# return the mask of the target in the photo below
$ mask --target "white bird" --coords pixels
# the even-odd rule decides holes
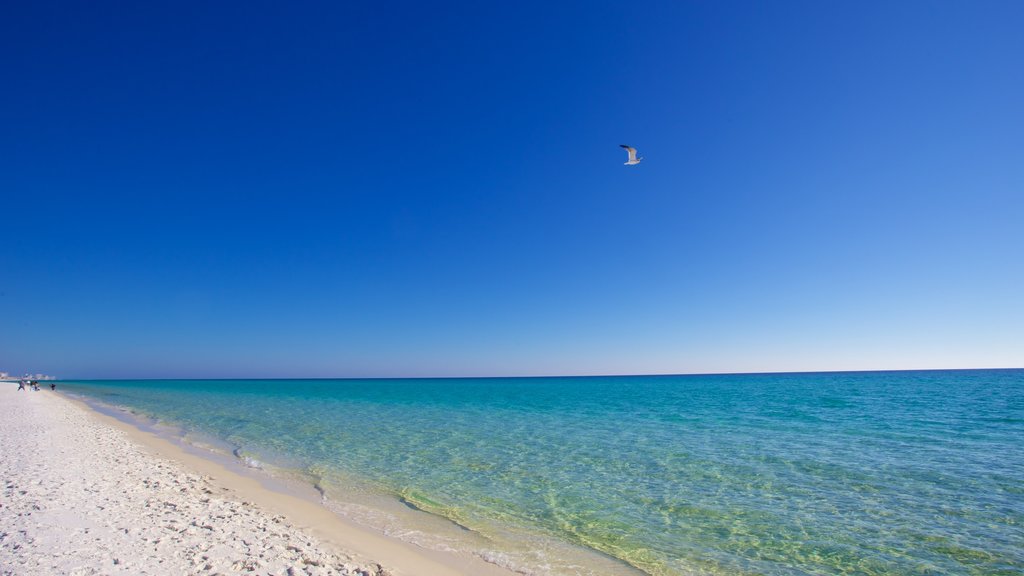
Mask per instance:
[[[643,157],[638,157],[636,149],[630,146],[626,145],[619,145],[628,151],[628,161],[623,164],[628,165],[636,165],[640,163],[643,159]]]

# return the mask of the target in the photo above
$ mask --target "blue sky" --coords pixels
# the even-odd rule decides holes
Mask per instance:
[[[68,377],[429,376],[716,372],[1024,366],[1024,3],[1018,2],[617,2],[314,3],[21,3],[0,8],[0,212],[5,230],[0,249],[0,370],[46,372]],[[646,160],[628,168],[620,143],[634,144]]]

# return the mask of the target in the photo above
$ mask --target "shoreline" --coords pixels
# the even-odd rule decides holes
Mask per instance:
[[[2,574],[146,572],[130,554],[133,544],[148,551],[150,542],[165,542],[171,532],[155,528],[147,534],[133,534],[136,518],[117,517],[118,512],[147,507],[151,483],[178,486],[168,508],[191,511],[176,520],[176,527],[210,515],[214,508],[229,507],[229,514],[217,516],[228,529],[220,535],[209,522],[195,534],[176,533],[173,548],[142,562],[161,565],[171,557],[199,561],[199,565],[181,566],[189,574],[211,574],[228,569],[254,569],[255,574],[357,574],[447,576],[507,576],[514,573],[476,557],[423,549],[348,521],[321,505],[314,487],[289,486],[283,481],[231,466],[94,408],[82,400],[50,392],[16,391],[13,386],[0,389],[0,409],[4,423],[0,433],[6,455],[17,447],[25,448],[4,461],[6,484],[0,515],[13,530],[0,539],[0,563],[29,570]],[[80,524],[85,515],[90,525],[79,530],[101,532],[125,558],[116,563],[96,545],[92,554],[77,547],[81,533],[50,546],[45,552],[36,551],[40,540],[53,540],[39,522],[40,509]],[[83,477],[99,476],[87,494],[65,497],[66,492],[49,490],[71,471]],[[260,539],[268,525],[283,526],[284,551],[296,557],[292,566],[271,559],[281,556],[281,537],[261,546]],[[67,445],[68,421],[74,429],[88,434],[90,443]],[[18,439],[26,437],[49,448],[35,453]],[[25,468],[35,471],[36,490],[19,490],[20,485],[33,483]],[[237,542],[245,542],[245,554],[224,550]],[[202,548],[221,548],[220,557],[202,553]],[[80,464],[63,470],[60,463],[77,458]],[[132,469],[126,470],[123,452],[131,453]],[[250,517],[244,526],[232,516],[243,513]],[[107,501],[117,501],[114,511],[107,513]],[[296,538],[307,541],[303,547],[289,543]],[[97,442],[114,450],[93,450]],[[110,535],[114,523],[123,534]],[[76,559],[67,563],[58,561],[70,555]]]
[[[172,422],[165,422],[120,406],[63,389],[63,397],[119,427],[142,444],[155,441],[157,448],[169,445],[175,454],[183,453],[199,461],[192,468],[211,465],[258,483],[263,490],[299,498],[315,507],[313,514],[320,523],[340,523],[341,532],[356,531],[360,542],[365,535],[394,544],[416,556],[411,572],[400,568],[400,573],[434,575],[422,569],[423,557],[438,561],[444,569],[475,576],[535,576],[552,573],[594,576],[643,576],[648,573],[621,559],[582,545],[559,541],[545,536],[528,535],[524,542],[522,533],[510,531],[499,525],[471,528],[448,516],[421,507],[420,503],[404,495],[378,491],[357,476],[347,477],[342,484],[334,480],[323,484],[323,479],[294,468],[295,462],[276,460],[274,456],[256,454],[254,460],[239,446],[221,438],[187,430]],[[331,531],[319,530],[321,537],[332,541],[344,551],[352,551],[349,535],[340,540],[331,536]],[[563,565],[557,570],[549,563],[556,557]],[[363,555],[373,558],[380,557],[375,549]]]
[[[308,530],[330,547],[340,552],[369,558],[374,562],[379,561],[396,576],[407,574],[421,574],[427,576],[510,576],[513,572],[471,556],[425,549],[349,520],[323,506],[321,493],[317,487],[300,480],[281,478],[261,469],[250,469],[238,460],[191,444],[184,440],[163,435],[158,429],[146,430],[132,413],[125,413],[123,418],[109,414],[87,401],[74,396],[64,395],[64,399],[79,405],[97,417],[124,431],[129,438],[155,454],[181,463],[184,467],[210,477],[222,487],[288,518],[301,529]]]

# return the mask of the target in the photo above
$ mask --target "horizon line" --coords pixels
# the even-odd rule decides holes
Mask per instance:
[[[566,378],[618,378],[641,377],[678,377],[756,375],[819,374],[914,372],[983,371],[1003,371],[1024,370],[1024,366],[1011,367],[938,368],[913,368],[842,370],[795,370],[735,372],[653,373],[564,374],[534,375],[480,376],[318,376],[296,377],[166,377],[73,378],[53,377],[55,382],[82,380],[109,380],[113,381],[130,380],[161,381],[172,380],[210,380],[215,381],[238,380],[442,380],[465,379],[543,379]]]

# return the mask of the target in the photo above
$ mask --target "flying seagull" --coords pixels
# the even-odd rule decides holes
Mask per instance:
[[[643,159],[643,157],[638,157],[636,149],[630,146],[626,145],[619,145],[628,151],[628,161],[623,164],[628,165],[636,165],[640,163]]]

